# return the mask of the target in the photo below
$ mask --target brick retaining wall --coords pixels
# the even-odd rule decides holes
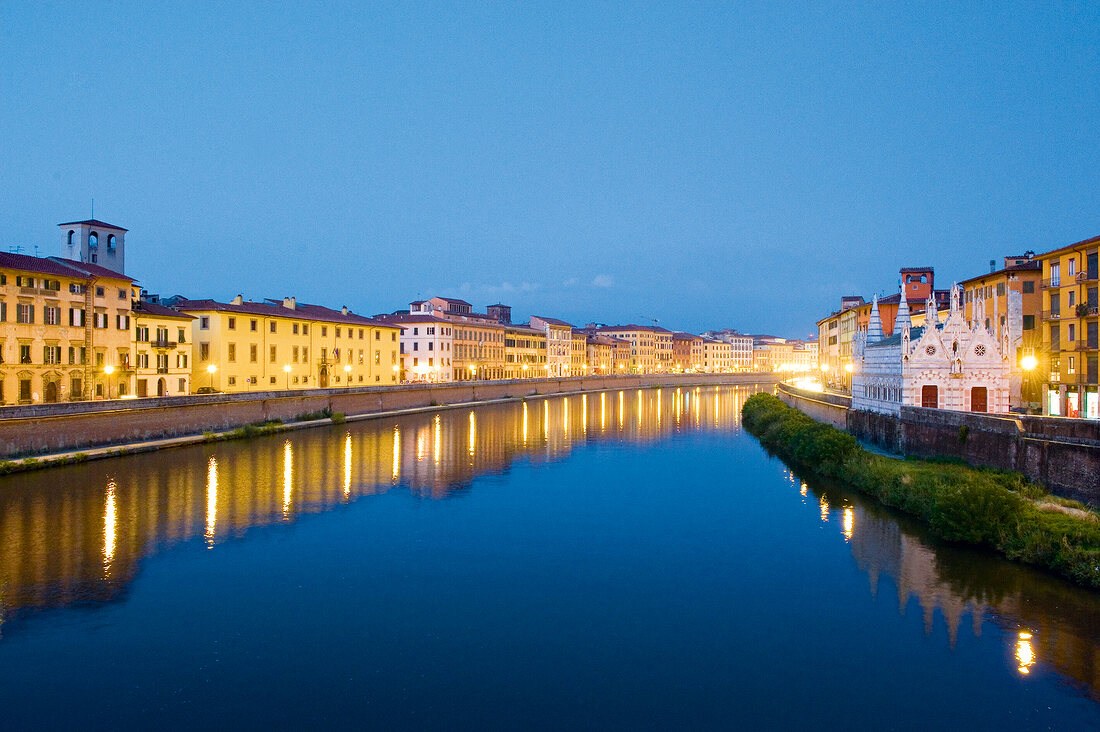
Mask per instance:
[[[1100,422],[1093,420],[963,412],[902,406],[900,417],[855,410],[843,406],[846,396],[830,395],[827,413],[823,419],[822,395],[781,384],[778,392],[786,403],[823,422],[842,427],[859,439],[896,454],[926,458],[943,456],[960,458],[971,464],[1016,471],[1045,486],[1054,494],[1075,499],[1095,506],[1100,505]],[[845,411],[844,424],[837,425],[837,410]]]
[[[122,444],[231,429],[247,424],[272,419],[288,421],[302,414],[324,410],[352,415],[542,394],[703,384],[728,384],[771,383],[769,374],[695,374],[685,375],[617,376],[483,382],[461,382],[431,386],[417,385],[240,393],[0,407],[0,458]]]

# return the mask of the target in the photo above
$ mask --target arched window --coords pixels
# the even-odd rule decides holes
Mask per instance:
[[[98,234],[94,231],[89,234],[89,238],[88,242],[89,248],[98,248]]]
[[[109,251],[113,251],[116,246],[116,239],[115,235],[108,235],[107,242],[107,246]]]
[[[67,242],[69,247],[73,247],[75,231],[71,230],[68,233]]]

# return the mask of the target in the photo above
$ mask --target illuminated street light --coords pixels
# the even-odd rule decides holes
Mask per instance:
[[[110,376],[114,373],[115,369],[112,365],[107,365],[103,367],[103,371],[107,378],[107,383],[108,389],[107,398],[110,399],[111,397],[111,381]]]
[[[283,369],[286,375],[286,389],[289,390],[289,378],[291,370],[291,366],[289,364],[285,364]]]
[[[1035,356],[1030,354],[1024,356],[1021,360],[1020,364],[1023,369],[1027,371],[1030,371],[1036,368],[1038,362]]]
[[[350,388],[351,382],[350,374],[352,367],[349,365],[345,365],[344,369],[345,373],[345,376],[348,388]]]

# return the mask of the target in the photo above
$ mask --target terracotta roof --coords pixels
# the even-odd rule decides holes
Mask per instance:
[[[573,328],[572,324],[558,319],[542,316],[535,315],[531,318],[537,318],[544,322],[552,325],[568,327]]]
[[[684,332],[673,332],[673,340],[699,340],[703,338],[700,336]]]
[[[58,257],[49,257],[45,258],[28,255],[0,252],[0,267],[73,278],[105,277],[133,282],[133,278],[96,265]]]
[[[454,298],[442,297],[430,298],[435,299],[441,300],[448,303],[457,304],[467,305],[472,307],[470,303],[464,300]]]
[[[144,301],[139,301],[133,306],[133,315],[147,315],[157,317],[175,318],[187,320],[194,319],[194,316],[190,316],[168,307]]]
[[[1040,260],[1032,260],[1016,265],[1011,265],[995,271],[978,275],[958,282],[960,285],[978,280],[1003,274],[1004,273],[1014,271],[1041,271],[1042,266]]]
[[[114,225],[95,219],[91,219],[87,220],[59,223],[58,226],[83,225],[88,225],[112,229],[125,232],[128,232],[128,229]]]
[[[283,307],[281,299],[278,303],[246,301],[241,304],[223,303],[210,299],[180,301],[175,308],[181,311],[216,311],[235,312],[273,317],[296,318],[308,320],[354,325],[397,327],[392,324],[357,315],[349,311],[346,315],[341,310],[335,310],[322,306],[303,303],[297,303],[294,309]]]
[[[373,316],[373,319],[386,323],[420,323],[425,322],[451,324],[451,321],[436,316],[429,313],[395,313],[393,314],[381,314]]]

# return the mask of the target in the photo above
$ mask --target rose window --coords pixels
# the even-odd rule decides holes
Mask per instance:
[[[975,354],[980,357],[986,355],[986,347],[982,344],[978,344],[974,350]]]
[[[936,348],[933,344],[926,347],[925,351],[928,356],[934,356],[936,353]]]

